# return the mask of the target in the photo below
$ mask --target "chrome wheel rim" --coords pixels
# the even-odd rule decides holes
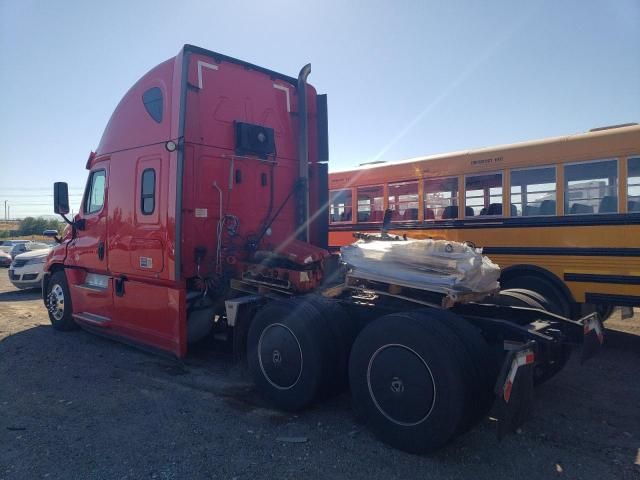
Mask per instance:
[[[48,309],[52,317],[57,321],[59,321],[63,318],[64,314],[65,303],[64,292],[62,288],[59,284],[54,284],[51,289],[48,296]]]

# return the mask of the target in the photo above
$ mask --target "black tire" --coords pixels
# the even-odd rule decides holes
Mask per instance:
[[[501,290],[495,298],[495,303],[504,306],[511,306],[533,308],[549,311],[549,303],[541,296],[535,292],[523,289],[508,289],[504,290]]]
[[[615,306],[606,304],[586,304],[582,304],[578,310],[579,312],[579,316],[585,316],[593,312],[597,312],[601,321],[604,322],[609,319],[615,310]]]
[[[598,312],[601,322],[605,322],[607,320],[611,317],[615,310],[615,306],[606,304],[599,304],[597,305],[596,306],[596,311]]]
[[[335,300],[316,295],[308,295],[303,298],[312,304],[317,311],[331,337],[326,346],[326,361],[329,365],[329,369],[326,387],[322,393],[327,396],[343,391],[348,386],[348,368],[350,352],[358,332],[357,323],[351,318],[346,310]]]
[[[551,306],[548,300],[543,296],[537,292],[532,290],[522,289],[510,289],[505,291],[512,295],[517,294],[523,296],[527,298],[526,303],[531,308],[536,308],[541,309],[546,311],[550,311]]]
[[[326,387],[331,369],[328,365],[326,347],[330,340],[328,333],[317,310],[311,303],[301,298],[287,299],[270,302],[257,313],[250,325],[247,341],[247,361],[254,381],[258,388],[278,408],[288,411],[298,411],[312,404]]]
[[[553,377],[563,369],[570,357],[570,349],[568,345],[564,345],[560,354],[554,361],[536,364],[534,368],[534,376],[533,374],[534,385],[540,385]],[[510,292],[506,297],[518,302],[517,306],[523,306],[531,308],[545,309],[541,304],[541,302],[548,306],[546,299],[542,298],[535,292],[522,289],[500,291],[500,294]]]
[[[542,296],[547,302],[547,310],[552,313],[566,317],[571,317],[571,308],[570,299],[552,283],[544,278],[532,275],[516,276],[506,281],[501,281],[502,288],[506,290],[517,289],[521,289],[530,290]]]
[[[478,329],[462,317],[450,311],[439,311],[438,320],[447,328],[453,332],[467,351],[468,367],[473,378],[472,389],[469,396],[470,400],[458,430],[458,434],[468,431],[488,414],[494,402],[494,395],[493,390],[500,368],[500,363],[493,354],[489,346]]]
[[[390,314],[376,319],[359,334],[352,349],[349,368],[350,384],[354,406],[358,408],[377,437],[391,446],[410,453],[423,453],[443,446],[457,431],[465,409],[465,386],[461,360],[456,352],[463,348],[455,336],[443,334],[442,325],[435,321],[429,321],[423,312]]]
[[[70,331],[79,328],[73,319],[72,314],[72,302],[67,280],[64,270],[60,270],[53,273],[47,284],[45,299],[50,321],[54,329],[61,331]]]

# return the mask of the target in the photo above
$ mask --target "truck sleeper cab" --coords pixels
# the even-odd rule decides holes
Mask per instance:
[[[207,325],[196,325],[205,315],[198,313],[188,322],[188,311],[214,311],[215,307],[203,292],[225,291],[229,278],[239,272],[254,252],[281,249],[296,245],[296,237],[308,239],[321,247],[326,245],[326,223],[320,214],[297,233],[308,208],[314,214],[327,190],[326,164],[319,161],[326,150],[326,123],[321,119],[326,97],[317,95],[312,86],[296,79],[187,44],[178,55],[149,71],[128,91],[115,110],[95,151],[85,164],[89,172],[82,207],[62,241],[53,251],[46,266],[45,291],[51,278],[63,271],[69,292],[62,315],[85,327],[184,357],[189,339],[205,333]],[[308,153],[301,168],[298,152],[301,134],[305,133]],[[314,261],[303,265],[304,272],[313,270],[323,251],[309,246]],[[301,132],[301,106],[305,108],[306,132]],[[56,300],[49,298],[49,307],[55,310]],[[302,103],[299,90],[307,96]],[[310,286],[314,275],[308,275]]]
[[[545,381],[560,370],[568,358],[569,340],[584,334],[601,338],[597,317],[574,321],[546,312],[535,293],[521,290],[447,310],[439,307],[448,302],[418,285],[406,291],[395,285],[348,284],[343,271],[328,254],[328,158],[326,98],[305,82],[311,68],[307,64],[295,78],[187,44],[178,55],[149,71],[126,93],[111,117],[96,151],[87,159],[88,178],[80,212],[71,220],[66,183],[54,184],[54,208],[69,224],[46,260],[43,297],[53,327],[61,331],[82,328],[180,358],[187,355],[189,345],[217,332],[227,334],[236,354],[245,355],[257,387],[279,408],[295,411],[350,385],[356,409],[382,441],[412,453],[438,448],[485,417],[493,402],[496,387],[501,433],[517,426],[530,406],[530,383]]]

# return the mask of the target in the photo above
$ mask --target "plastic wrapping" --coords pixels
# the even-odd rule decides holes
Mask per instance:
[[[489,292],[499,288],[500,267],[482,254],[482,250],[463,243],[441,240],[418,240],[410,239],[405,241],[360,241],[341,248],[342,258],[353,270],[354,276],[426,290],[448,293],[453,292]]]

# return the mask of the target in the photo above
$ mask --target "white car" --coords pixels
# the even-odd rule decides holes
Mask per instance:
[[[16,256],[11,264],[9,268],[9,279],[14,286],[21,289],[36,288],[40,288],[42,282],[44,265],[51,247],[28,251]]]

